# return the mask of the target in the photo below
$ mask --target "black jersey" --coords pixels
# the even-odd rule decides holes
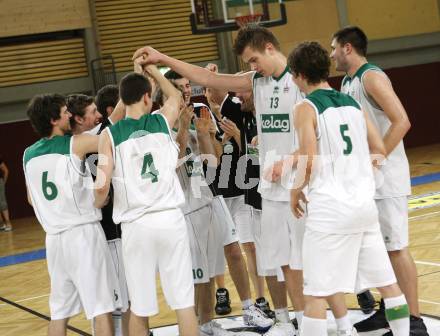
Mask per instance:
[[[256,136],[257,134],[256,118],[254,116],[251,112],[248,112],[243,114],[243,128],[241,133],[242,147],[246,149],[247,160],[246,169],[246,175],[245,180],[247,185],[251,181],[259,180],[260,173],[259,171],[260,167],[258,163],[258,156],[254,156],[255,153],[249,151],[248,146],[251,142],[252,138]],[[256,209],[261,210],[261,205],[262,201],[260,193],[258,191],[258,182],[256,185],[249,189],[245,189],[245,203],[250,205]]]
[[[211,189],[214,195],[221,195],[225,198],[228,198],[240,196],[244,194],[243,190],[239,187],[240,183],[243,184],[245,176],[245,171],[244,167],[238,167],[238,162],[242,154],[243,154],[238,143],[232,138],[223,144],[223,153],[220,159],[220,163],[217,168],[214,181],[210,185]],[[243,128],[243,114],[241,111],[241,105],[228,96],[225,99],[221,107],[221,112],[222,116],[227,118],[234,122],[241,132]],[[224,134],[219,125],[217,124],[219,131],[216,138],[221,142]],[[219,122],[218,118],[214,116],[218,124]]]

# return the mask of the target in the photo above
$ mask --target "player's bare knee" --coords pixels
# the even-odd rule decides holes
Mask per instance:
[[[255,254],[256,252],[255,244],[253,242],[247,242],[249,243],[244,243],[242,244],[244,251],[245,249],[246,254]]]
[[[400,296],[402,293],[397,283],[395,283],[390,285],[377,288],[383,298],[388,298],[393,297]]]
[[[225,256],[229,263],[230,262],[236,262],[240,261],[243,257],[242,256],[240,247],[238,243],[236,242],[235,242],[224,247]]]

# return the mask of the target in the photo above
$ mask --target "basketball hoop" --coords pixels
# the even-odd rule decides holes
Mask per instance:
[[[248,27],[246,26],[258,25],[261,20],[263,16],[263,14],[251,14],[247,15],[239,16],[235,17],[235,21],[237,25],[241,28]]]

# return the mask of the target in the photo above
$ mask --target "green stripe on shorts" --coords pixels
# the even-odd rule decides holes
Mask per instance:
[[[391,308],[385,310],[386,320],[391,321],[401,319],[409,317],[409,308],[407,304],[403,304],[405,305],[402,305]]]

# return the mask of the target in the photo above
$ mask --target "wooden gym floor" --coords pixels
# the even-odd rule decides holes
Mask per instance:
[[[22,253],[35,251],[36,255],[44,253],[44,232],[34,217],[13,221],[14,231],[0,233],[0,263],[0,287],[0,336],[35,336],[46,335],[49,315],[48,298],[50,288],[45,259],[19,263],[17,258],[3,258],[7,256],[15,256]],[[413,207],[421,206],[426,208],[410,210],[410,248],[418,269],[419,281],[419,300],[422,313],[440,317],[440,196],[429,199],[425,198],[413,200]],[[420,185],[413,186],[413,197],[432,193],[440,192],[440,171],[440,144],[410,149],[407,152],[410,160],[412,177],[424,176],[413,180]],[[160,314],[150,320],[151,327],[171,324],[175,323],[174,313],[168,308],[161,293],[159,291],[160,309]],[[69,321],[73,330],[68,331],[68,335],[84,335],[91,334],[91,325],[82,314]],[[241,308],[239,299],[228,273],[226,273],[226,284],[231,293],[231,297],[233,310],[232,314],[240,314]],[[348,296],[349,307],[356,307],[354,296]],[[9,261],[10,265],[2,266]]]

